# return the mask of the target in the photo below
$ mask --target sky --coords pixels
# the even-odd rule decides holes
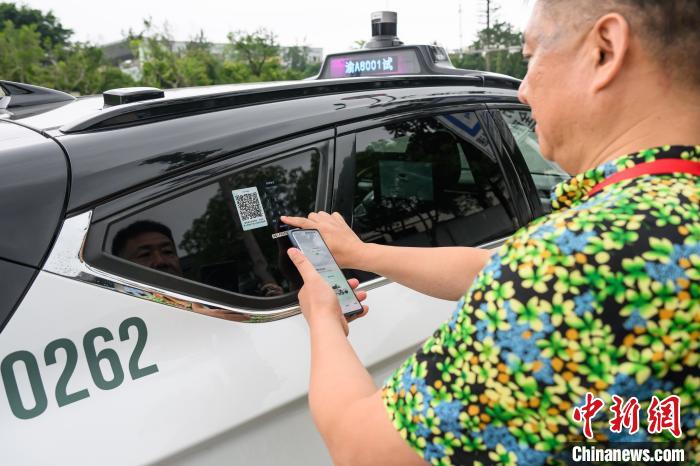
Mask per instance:
[[[352,47],[357,40],[370,40],[370,15],[372,11],[389,10],[398,12],[398,37],[406,43],[429,43],[436,41],[450,50],[469,45],[475,38],[476,32],[485,25],[480,13],[486,0],[434,0],[430,2],[414,0],[350,0],[346,5],[336,0],[297,0],[231,1],[200,0],[183,2],[170,0],[122,0],[118,1],[90,0],[25,0],[17,3],[45,11],[52,10],[63,25],[74,31],[73,41],[88,41],[99,45],[121,40],[130,28],[139,32],[143,26],[142,18],[149,18],[161,28],[166,22],[175,40],[189,40],[202,30],[210,42],[225,42],[228,31],[244,30],[251,32],[263,26],[276,33],[279,45],[305,45],[323,48],[324,54],[343,51]],[[520,30],[524,28],[528,13],[528,0],[491,0],[501,7],[495,18],[510,22]],[[460,3],[462,39],[460,45]]]

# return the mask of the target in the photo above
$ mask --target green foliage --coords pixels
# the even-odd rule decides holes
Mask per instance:
[[[232,61],[228,60],[223,63],[221,73],[221,83],[238,83],[249,82],[253,80],[251,70],[245,63],[238,61]]]
[[[50,68],[50,77],[44,85],[57,89],[66,90],[83,95],[96,93],[106,89],[130,86],[134,85],[133,79],[114,66],[110,66],[104,62],[103,53],[100,48],[84,43],[75,43],[68,50],[57,53],[57,58]]]
[[[285,52],[284,57],[288,63],[291,70],[301,71],[305,70],[309,63],[308,62],[309,47],[305,46],[293,46],[288,48]]]
[[[279,45],[277,44],[275,35],[266,29],[262,28],[252,33],[248,33],[244,31],[238,31],[227,34],[230,42],[230,49],[233,53],[235,59],[247,62],[251,72],[254,76],[261,77],[266,64],[279,59]]]
[[[141,62],[141,78],[137,81],[117,67],[107,62],[101,48],[91,44],[66,41],[73,31],[65,29],[51,13],[44,15],[39,11],[0,2],[0,18],[7,18],[0,25],[0,78],[38,85],[82,95],[98,93],[108,89],[138,85],[165,88],[171,88],[229,83],[299,79],[318,73],[319,65],[309,63],[307,46],[289,48],[284,58],[290,66],[284,68],[279,60],[280,49],[273,32],[263,29],[251,33],[240,31],[229,34],[229,43],[224,55],[215,54],[202,31],[183,47],[178,46],[167,29],[157,30],[149,20],[144,20],[144,30],[138,34],[130,32],[127,38],[134,55]]]
[[[0,34],[0,76],[8,80],[26,82],[39,80],[41,83],[45,78],[45,72],[42,67],[42,61],[46,55],[41,46],[41,36],[37,31],[35,25],[25,25],[17,27],[9,20],[2,23]]]
[[[100,48],[92,44],[68,41],[73,31],[64,28],[53,14],[8,3],[0,3],[0,78],[49,87],[81,95],[98,93],[108,89],[138,85],[169,88],[218,84],[302,79],[317,74],[320,68],[320,63],[310,63],[308,46],[295,46],[287,48],[281,57],[281,49],[273,32],[263,28],[253,32],[239,31],[228,33],[229,42],[222,53],[214,53],[202,30],[183,47],[175,42],[166,27],[161,32],[154,27],[150,20],[144,20],[144,30],[137,34],[130,32],[127,38],[135,57],[140,63],[141,78],[136,80],[106,60]],[[451,55],[454,66],[467,69],[486,70],[522,78],[527,71],[520,52],[508,51],[509,47],[520,46],[523,35],[506,22],[496,22],[491,28],[480,31],[471,48],[482,52]],[[355,41],[355,47],[363,47],[364,41]]]
[[[35,25],[23,25],[18,27],[9,21],[5,21],[0,32],[0,75],[4,79],[38,85],[80,94],[91,94],[106,89],[134,85],[134,81],[119,69],[104,62],[101,49],[92,45],[81,43],[73,43],[70,47],[54,46],[47,49]]]
[[[167,29],[158,32],[149,21],[144,21],[145,30],[137,35],[131,34],[130,44],[134,55],[141,60],[142,70],[141,85],[163,88],[173,88],[191,86],[215,84],[221,82],[222,68],[221,60],[213,55],[210,50],[211,45],[206,39],[202,30],[198,35],[185,45],[184,49],[176,50],[174,41]]]
[[[167,31],[161,32],[152,32],[150,22],[144,21],[147,30],[138,37],[132,39],[130,44],[135,56],[142,60],[142,72],[141,85],[163,88],[172,88],[184,86],[192,75],[198,74],[198,70],[191,66],[181,66],[184,60],[173,50],[172,39]],[[181,68],[186,68],[185,73],[181,72]]]
[[[288,68],[282,67],[279,57],[279,48],[272,33],[263,29],[253,33],[239,32],[229,34],[229,42],[223,56],[214,54],[209,43],[202,32],[183,47],[175,48],[175,42],[167,30],[159,32],[154,29],[149,21],[144,21],[145,30],[137,35],[131,34],[131,45],[134,55],[142,59],[142,76],[140,84],[162,88],[171,88],[217,84],[300,79],[318,73],[318,65],[308,65],[308,48],[302,49],[293,56],[294,64]]]
[[[320,71],[321,63],[311,63],[309,60],[309,55],[310,51],[309,47],[304,45],[305,46],[292,46],[287,49],[284,54],[284,59],[288,65],[288,69],[291,71],[298,72],[303,77],[315,75]]]
[[[2,2],[0,5],[0,32],[4,29],[8,21],[13,24],[15,28],[20,28],[23,26],[34,26],[36,31],[39,35],[41,44],[47,48],[52,48],[56,46],[63,46],[68,44],[68,40],[73,33],[72,30],[64,28],[51,11],[45,14],[39,10],[30,8],[24,5],[18,8],[15,4]]]
[[[500,21],[495,23],[489,28],[485,28],[478,32],[477,38],[472,45],[472,48],[481,49],[488,47],[499,47],[520,46],[522,43],[522,33],[513,29],[515,28],[509,23]]]
[[[458,54],[451,55],[451,59],[454,65],[459,68],[489,71],[508,75],[522,79],[527,71],[527,67],[520,51],[509,52],[508,48],[522,46],[522,33],[515,30],[511,24],[504,22],[497,22],[490,28],[486,28],[478,32],[477,38],[471,45],[471,49],[481,51],[477,53],[469,52],[462,55]]]
[[[42,16],[39,11],[26,8],[8,8],[8,4],[0,4],[0,16],[15,18],[17,22],[7,19],[0,26],[0,75],[4,79],[44,86],[78,94],[91,94],[110,88],[134,85],[134,81],[120,70],[105,63],[101,49],[90,44],[80,43],[67,44],[66,40],[72,32],[62,27],[51,13]],[[42,22],[33,24],[22,24],[35,19]]]

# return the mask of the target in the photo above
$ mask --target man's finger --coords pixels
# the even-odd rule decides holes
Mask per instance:
[[[307,229],[313,228],[313,222],[306,218],[302,217],[281,216],[280,219],[286,224],[296,227],[300,228]]]
[[[356,296],[360,302],[366,299],[367,297],[367,292],[365,291],[357,291],[356,293],[355,291]]]
[[[299,249],[295,248],[289,248],[287,252],[289,257],[296,267],[305,283],[319,276],[318,273],[313,266]]]
[[[345,220],[342,215],[338,212],[333,212],[331,215],[334,219],[339,221],[343,223],[346,223]]]
[[[359,280],[355,278],[352,278],[348,280],[348,283],[353,290],[359,286]]]
[[[357,319],[361,318],[367,315],[368,311],[368,307],[367,305],[363,305],[363,310],[360,314],[356,314],[356,315],[346,319],[348,323],[352,322]]]

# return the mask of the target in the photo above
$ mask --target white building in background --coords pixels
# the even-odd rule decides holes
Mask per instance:
[[[118,66],[121,70],[137,80],[141,78],[141,64],[147,54],[146,46],[142,43],[139,47],[136,55],[131,48],[128,40],[124,39],[119,41],[106,44],[101,46],[105,59],[114,65]],[[305,47],[307,52],[307,59],[309,64],[318,64],[322,62],[323,58],[323,48],[304,46],[296,46],[297,47]],[[212,54],[223,58],[226,53],[229,43],[210,43],[210,50]],[[279,46],[279,53],[280,64],[284,67],[290,66],[286,58],[290,49],[294,46]],[[184,51],[187,47],[188,41],[171,41],[171,47],[174,52]]]

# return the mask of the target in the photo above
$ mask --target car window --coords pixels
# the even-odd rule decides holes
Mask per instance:
[[[430,246],[475,245],[506,236],[514,230],[516,223],[508,193],[498,162],[490,150],[488,140],[476,115],[471,113],[449,114],[399,122],[358,133],[356,139],[356,167],[354,193],[353,228],[364,241],[407,246]]]
[[[517,110],[500,110],[502,115],[512,133],[533,178],[539,196],[545,211],[551,211],[551,205],[550,194],[553,187],[557,184],[570,178],[568,174],[556,165],[548,161],[541,155],[535,131],[535,122],[532,118],[530,111],[519,109]]]
[[[140,266],[133,271],[142,277],[144,268],[252,297],[270,297],[282,295],[299,288],[298,276],[291,270],[286,254],[287,244],[272,236],[280,228],[279,215],[306,215],[315,208],[319,169],[319,153],[314,149],[245,169],[172,199],[114,222],[108,227],[104,249],[105,253]]]

